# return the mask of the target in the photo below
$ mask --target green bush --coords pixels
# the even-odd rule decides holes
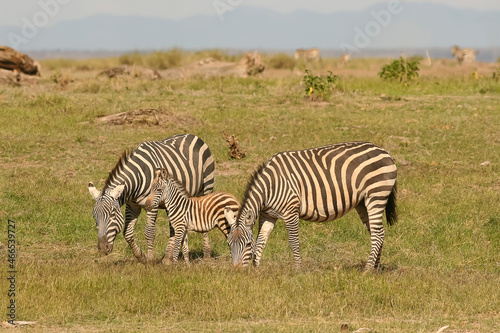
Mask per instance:
[[[406,83],[414,79],[418,78],[419,74],[418,72],[419,70],[420,58],[407,59],[401,56],[399,60],[395,60],[390,64],[383,66],[381,71],[377,74],[383,79],[397,80],[400,82]]]
[[[316,76],[306,68],[303,80],[306,94],[312,99],[316,98],[325,100],[329,98],[333,90],[338,79],[338,75],[333,75],[332,71],[328,71],[328,75],[325,77]]]

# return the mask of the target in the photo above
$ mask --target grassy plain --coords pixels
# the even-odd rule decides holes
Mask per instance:
[[[96,73],[110,65],[137,60],[134,55],[128,58],[84,61],[45,61],[46,73],[36,85],[0,86],[0,200],[2,277],[7,275],[7,219],[16,221],[17,261],[16,301],[17,319],[37,321],[36,325],[21,330],[29,332],[120,332],[125,331],[214,332],[339,332],[342,324],[348,324],[351,332],[364,327],[376,332],[434,332],[444,325],[450,326],[445,332],[500,332],[500,83],[491,76],[496,67],[488,63],[461,69],[452,61],[436,60],[430,68],[423,68],[419,80],[406,86],[375,77],[385,59],[355,59],[344,68],[338,68],[334,59],[315,66],[318,74],[330,69],[342,79],[328,101],[311,102],[305,97],[300,75],[289,69],[270,69],[260,78],[223,78],[149,81],[136,78],[95,78]],[[208,143],[216,160],[216,190],[228,190],[240,198],[251,171],[275,152],[354,140],[369,140],[387,149],[397,160],[399,223],[387,229],[380,273],[363,275],[361,270],[369,254],[369,237],[354,211],[337,221],[319,225],[301,221],[300,236],[303,267],[295,272],[283,224],[278,222],[265,250],[261,268],[233,270],[228,248],[220,231],[210,232],[215,261],[201,261],[201,235],[190,235],[192,266],[145,266],[136,262],[121,234],[117,237],[112,255],[101,258],[96,251],[97,234],[92,214],[93,203],[86,186],[92,180],[100,189],[122,151],[146,140],[155,140],[181,133],[196,133]],[[164,108],[171,118],[157,125],[136,124],[115,126],[95,123],[97,117],[145,107]],[[240,161],[230,160],[222,130],[237,136],[248,157]],[[165,213],[159,216],[155,249],[157,258],[164,253],[168,231]],[[144,250],[144,212],[136,228],[136,237]],[[2,310],[7,307],[7,281],[2,278],[0,293]],[[63,74],[68,79],[65,85],[55,78]]]

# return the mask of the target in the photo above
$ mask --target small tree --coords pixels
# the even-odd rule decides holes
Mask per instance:
[[[304,75],[303,80],[305,86],[305,90],[306,94],[312,98],[314,96],[320,99],[328,99],[330,96],[332,91],[335,87],[335,83],[338,81],[338,76],[333,74],[331,71],[328,71],[328,75],[325,77],[316,76],[311,73],[307,68]]]
[[[381,71],[377,74],[383,79],[394,79],[400,82],[406,83],[418,77],[419,73],[418,74],[419,69],[420,59],[418,58],[408,60],[401,56],[399,60],[395,60],[390,64],[383,66]]]

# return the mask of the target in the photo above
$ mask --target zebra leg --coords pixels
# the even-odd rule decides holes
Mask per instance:
[[[172,225],[171,221],[169,220],[170,237],[166,248],[165,254],[162,260],[162,264],[166,264],[170,263],[173,257],[173,249],[175,245],[175,230]]]
[[[134,228],[139,216],[141,207],[137,207],[127,204],[126,209],[126,215],[123,233],[125,239],[129,245],[134,255],[139,261],[145,263],[146,259],[144,255],[140,249],[135,241],[134,236]]]
[[[147,211],[147,222],[145,230],[145,237],[147,244],[147,249],[146,262],[148,263],[152,263],[154,259],[154,250],[155,228],[155,224],[157,216],[158,210],[157,206],[152,208],[152,209]]]
[[[285,225],[287,232],[289,240],[289,244],[294,258],[294,262],[295,268],[300,268],[301,264],[301,261],[299,249],[299,235],[298,231],[299,221],[298,213],[295,213],[287,217],[284,218]]]
[[[270,235],[275,225],[276,219],[269,217],[265,217],[262,215],[260,215],[259,220],[259,231],[256,243],[256,250],[255,255],[254,264],[257,268],[260,264],[260,261],[262,257],[263,251],[266,245]]]
[[[180,250],[186,234],[186,229],[185,225],[180,225],[175,231],[175,241],[173,251],[173,257],[172,262],[177,265]]]
[[[358,204],[355,208],[363,223],[369,232],[370,232],[370,230],[369,219],[367,210],[363,199],[363,201]]]
[[[188,235],[187,231],[186,231],[184,239],[182,246],[182,251],[185,263],[188,265],[190,264],[189,259],[189,254],[188,239]]]
[[[365,271],[369,271],[375,269],[373,268],[378,268],[385,235],[385,231],[382,220],[383,213],[385,206],[380,204],[380,201],[376,201],[371,204],[367,201],[366,208],[368,213],[369,221],[369,225],[371,244],[371,250],[368,261],[365,267]]]
[[[204,232],[206,233],[203,233],[204,240],[203,251],[204,255],[204,259],[208,259],[207,260],[211,259],[211,248],[210,243],[209,236],[208,232]]]
[[[170,234],[168,243],[166,249],[165,255],[162,261],[163,263],[163,260],[168,260],[170,261],[172,259],[174,243],[175,243],[175,231],[170,221],[169,222],[169,234]]]

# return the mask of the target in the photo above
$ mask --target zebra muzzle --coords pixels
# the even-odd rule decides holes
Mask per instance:
[[[113,245],[108,243],[107,238],[105,237],[100,237],[98,240],[98,245],[97,247],[100,253],[104,255],[107,255],[112,251]]]

